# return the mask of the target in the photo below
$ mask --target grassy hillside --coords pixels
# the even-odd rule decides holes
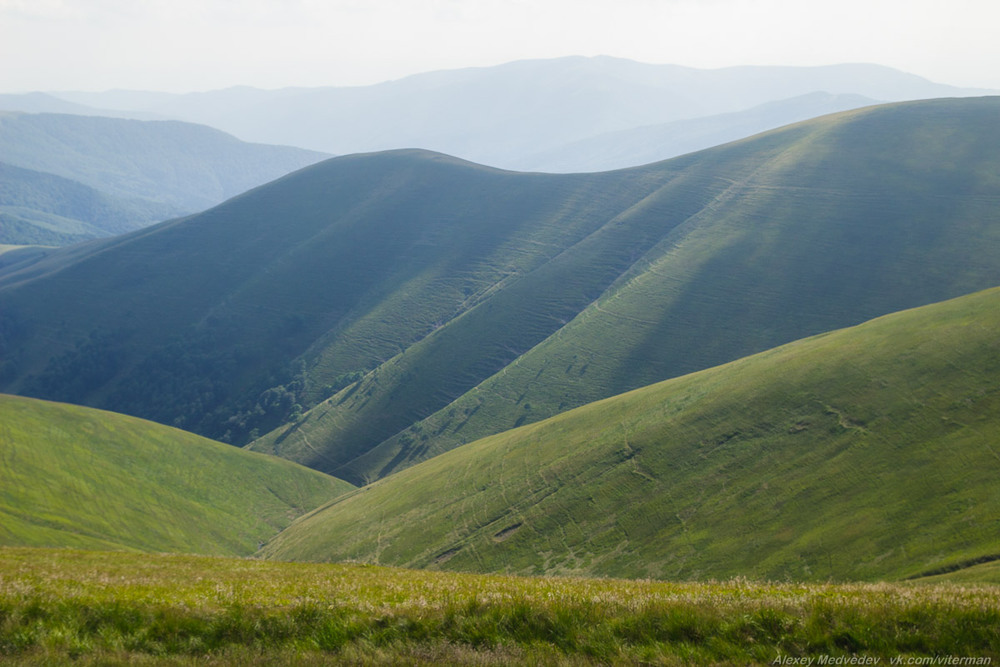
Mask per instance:
[[[296,522],[265,547],[267,557],[286,559],[341,560],[470,571],[698,579],[740,575],[777,580],[857,580],[896,579],[946,571],[1000,557],[1000,510],[996,474],[1000,460],[1000,392],[995,381],[1000,373],[1000,287],[800,341],[767,352],[588,405],[544,421],[469,444],[338,499]]]
[[[344,157],[310,167],[195,216],[114,239],[40,256],[15,255],[0,274],[0,387],[5,391],[97,406],[172,424],[209,436],[283,456],[356,482],[380,477],[455,446],[627,390],[725,362],[795,339],[1000,284],[1000,137],[994,132],[1000,97],[891,105],[834,115],[647,167],[595,174],[555,175],[504,172],[417,150]]]
[[[500,172],[434,154],[408,151],[334,159],[253,191],[203,214],[86,247],[69,249],[16,265],[0,280],[8,354],[4,354],[4,385],[13,391],[110,408],[241,442],[253,428],[264,432],[282,424],[300,403],[309,406],[470,310],[485,305],[520,278],[587,237],[657,186],[656,179],[642,175],[552,176]],[[627,248],[604,260],[610,267],[585,290],[576,289],[556,305],[568,319],[628,265]],[[555,331],[561,323],[545,314],[532,324],[510,322],[525,349]],[[502,349],[499,357],[474,358],[473,381],[489,376],[514,357]],[[396,416],[410,419],[377,434],[379,440],[410,424],[414,409],[400,404]],[[54,326],[60,332],[56,338],[32,334]],[[441,393],[432,397],[431,409],[443,406]],[[472,386],[463,378],[454,395]]]
[[[291,564],[223,558],[0,548],[0,655],[17,664],[227,664],[256,665],[400,664],[663,665],[773,664],[779,658],[810,664],[888,664],[895,660],[925,665],[948,656],[968,664],[990,664],[1000,656],[998,588],[912,585],[763,584],[740,580],[702,584],[444,574],[352,565]]]
[[[744,356],[801,337],[857,323],[888,312],[941,300],[1000,284],[1000,182],[997,178],[1000,141],[988,130],[1000,111],[1000,99],[991,99],[884,106],[832,116],[639,170],[613,173],[663,173],[663,186],[601,229],[496,296],[494,310],[476,309],[381,366],[356,387],[316,407],[292,429],[276,431],[254,447],[300,460],[355,481],[376,478],[466,442],[538,420],[600,398]],[[462,353],[484,356],[493,340],[510,355],[503,368],[488,378],[466,372],[461,385],[430,381],[436,371],[462,369]],[[373,447],[375,424],[399,427],[405,418],[385,420],[389,400],[407,417],[429,413],[442,386],[449,400],[433,414]],[[559,320],[559,329],[539,343],[515,337],[531,319]],[[557,308],[584,280],[591,300],[572,316]],[[335,468],[310,456],[311,447],[330,442],[325,458],[343,462]],[[629,267],[607,262],[619,252]]]
[[[2,200],[2,206],[18,205],[17,219],[73,235],[70,240],[80,240],[80,225],[97,225],[90,236],[108,236],[148,225],[153,222],[204,209],[261,184],[329,156],[319,153],[286,147],[249,144],[211,128],[181,122],[145,121],[89,116],[0,112],[0,154],[7,166],[0,176],[3,198],[17,200],[16,205]],[[11,172],[11,166],[48,175],[48,180],[40,184],[38,174],[29,180],[24,172]],[[87,200],[97,197],[116,204],[94,213],[95,204]],[[3,236],[12,235],[8,223]],[[79,192],[90,189],[97,193],[88,195]],[[49,241],[58,241],[60,237],[50,234]],[[64,178],[73,183],[55,183]]]
[[[0,394],[0,545],[62,546],[239,555],[249,554],[300,514],[351,488],[344,482],[279,459],[249,453],[178,430],[126,416],[80,407]]]

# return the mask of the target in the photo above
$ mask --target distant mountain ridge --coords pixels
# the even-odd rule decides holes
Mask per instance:
[[[135,198],[114,197],[77,181],[51,174],[0,163],[0,243],[58,246],[67,245],[83,240],[109,236],[133,230],[138,226],[175,216],[180,212],[173,206]]]
[[[248,144],[212,128],[174,121],[145,121],[63,114],[36,114],[0,112],[0,156],[9,167],[0,173],[1,208],[9,222],[0,233],[0,243],[53,243],[58,245],[136,229],[160,220],[200,211],[246,190],[328,157],[324,154],[291,148]],[[55,185],[54,178],[75,182]],[[34,177],[16,169],[35,171]],[[103,212],[93,215],[95,205]],[[100,198],[100,204],[87,203]]]
[[[512,165],[520,170],[560,172],[587,171],[603,171],[625,168],[671,158],[737,140],[786,125],[841,111],[875,105],[878,101],[859,95],[816,92],[789,99],[770,102],[745,110],[614,131],[571,143],[540,154],[528,155],[514,161]]]
[[[377,479],[463,444],[621,392],[735,359],[791,340],[1000,284],[998,97],[888,104],[814,119],[731,144],[639,168],[600,173],[559,175],[506,172],[423,151],[396,151],[331,159],[246,193],[202,214],[61,251],[0,255],[0,385],[5,391],[93,405],[154,419],[295,460],[355,482]]]
[[[149,119],[149,114],[126,110],[97,108],[90,105],[73,102],[57,95],[43,92],[33,92],[20,94],[0,93],[0,110],[30,113],[50,113],[123,118],[144,118]]]
[[[571,161],[573,144],[606,134],[652,125],[699,119],[735,113],[774,103],[773,117],[745,131],[751,133],[790,122],[781,106],[797,107],[795,99],[808,94],[854,95],[883,102],[986,94],[990,93],[938,84],[884,66],[851,64],[816,67],[735,67],[707,70],[671,65],[656,65],[603,56],[517,61],[497,66],[430,72],[369,86],[334,88],[293,88],[270,91],[242,87],[166,97],[142,92],[52,93],[71,101],[211,125],[247,141],[296,146],[336,154],[407,148],[423,148],[500,168],[572,171],[604,169],[605,165]],[[619,155],[618,166],[634,166],[675,156],[677,135],[670,135],[659,152],[650,147],[634,155]],[[719,137],[744,138],[732,135],[742,122],[733,117],[731,127],[718,127]],[[695,148],[704,148],[727,139],[707,139]]]

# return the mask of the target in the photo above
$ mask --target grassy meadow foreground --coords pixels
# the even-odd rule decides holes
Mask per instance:
[[[430,572],[347,564],[282,563],[213,557],[3,547],[0,551],[0,660],[24,664],[105,664],[131,661],[266,664],[446,662],[451,664],[772,663],[777,657],[827,659],[852,656],[882,659],[952,656],[982,664],[1000,658],[1000,587],[983,585],[964,587],[952,584],[767,584],[736,580],[695,584],[605,579],[534,578]]]

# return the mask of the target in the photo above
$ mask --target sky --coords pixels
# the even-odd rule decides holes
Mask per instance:
[[[996,38],[1000,9],[999,0],[0,0],[0,92],[127,89],[190,92],[244,85],[265,88],[366,85],[431,70],[494,65],[521,59],[608,55],[651,63],[710,68],[744,65],[817,65],[866,62],[890,66],[943,84],[1000,89],[1000,51]]]

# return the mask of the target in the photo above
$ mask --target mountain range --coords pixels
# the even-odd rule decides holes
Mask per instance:
[[[0,112],[0,243],[58,245],[130,231],[169,218],[201,211],[247,190],[330,156],[300,149],[249,144],[209,127],[174,121],[146,121],[64,114]]]
[[[646,167],[594,174],[552,175],[505,172],[418,150],[339,157],[295,173],[196,216],[60,251],[9,252],[0,257],[0,386],[5,391],[123,411],[288,458],[357,483],[376,479],[465,443],[628,390],[727,362],[789,341],[1000,284],[996,123],[1000,103],[995,97],[890,104],[836,114]]]
[[[265,90],[243,87],[187,94],[171,94],[136,91],[79,92],[57,91],[29,95],[0,97],[0,108],[127,115],[187,121],[211,126],[250,142],[296,146],[335,155],[406,148],[424,148],[492,166],[511,169],[567,172],[604,170],[613,166],[635,166],[705,148],[819,114],[880,102],[989,94],[982,90],[964,89],[935,83],[891,68],[867,64],[849,64],[819,67],[732,67],[713,70],[643,63],[611,57],[570,57],[519,61],[497,66],[430,72],[368,86]],[[651,143],[618,135],[632,129]],[[812,97],[818,94],[830,96],[826,101]]]
[[[0,95],[0,127],[0,245],[62,245],[122,233],[158,221],[202,211],[244,191],[334,154],[418,147],[518,171],[593,172],[642,165],[715,146],[809,118],[886,101],[981,94],[985,92],[940,85],[888,68],[865,64],[798,68],[768,67],[703,70],[603,57],[520,61],[494,67],[431,72],[376,85],[345,88],[293,88],[271,91],[243,88],[185,94],[142,91],[58,92]],[[315,149],[297,151],[283,144]]]

